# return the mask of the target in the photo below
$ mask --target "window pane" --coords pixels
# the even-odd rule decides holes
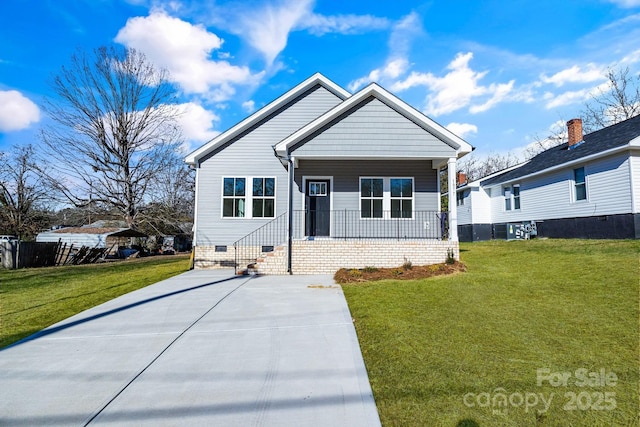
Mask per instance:
[[[514,209],[520,209],[520,198],[518,195],[517,199],[515,196],[514,199]]]
[[[383,216],[383,208],[382,210],[383,203],[382,199],[375,199],[371,202],[373,202],[373,217],[376,218],[382,218]]]
[[[263,183],[263,179],[261,178],[253,178],[253,195],[256,196],[263,196],[264,194]]]
[[[518,186],[514,186],[513,189],[513,193],[514,197],[519,197],[520,193],[520,187]]]
[[[264,217],[274,217],[275,211],[274,207],[275,205],[275,200],[273,199],[265,199],[264,202]]]
[[[574,170],[574,175],[575,183],[577,184],[586,182],[585,181],[585,174],[584,167],[582,167]]]
[[[395,179],[391,179],[390,182],[391,197],[401,197],[402,193],[401,183],[400,181],[402,180]]]
[[[391,193],[391,197],[412,197],[412,180],[407,178],[405,179],[391,179],[390,181]]]
[[[236,178],[235,181],[235,196],[244,196],[245,194],[245,178]]]
[[[239,217],[244,217],[245,215],[245,199],[241,198],[239,199],[234,199],[236,207],[235,211],[236,215],[234,216]]]
[[[411,218],[412,216],[412,201],[410,200],[403,200],[402,203],[402,207],[401,209],[403,218]]]
[[[580,185],[576,185],[576,200],[586,200],[586,188],[585,184],[578,184]]]
[[[362,199],[361,202],[361,218],[370,218],[372,217],[371,200],[372,199]]]
[[[391,208],[392,218],[396,218],[400,217],[401,205],[401,200],[399,199],[394,199],[392,200],[391,201]]]
[[[383,197],[383,179],[372,179],[372,195],[375,197]]]
[[[369,197],[371,196],[372,188],[372,180],[370,179],[361,179],[361,197]]]
[[[224,178],[224,196],[233,196],[234,194],[234,178]]]
[[[265,196],[272,197],[276,196],[275,195],[275,179],[273,178],[265,178],[265,183],[264,188]]]
[[[226,217],[233,217],[234,209],[234,200],[232,199],[224,199],[223,204],[223,216]]]
[[[264,210],[263,207],[263,199],[254,199],[253,202],[253,217],[263,217]]]

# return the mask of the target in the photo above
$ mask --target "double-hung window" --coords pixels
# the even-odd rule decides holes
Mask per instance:
[[[361,218],[383,218],[383,190],[384,182],[382,178],[361,178],[360,187],[361,185]]]
[[[360,177],[360,218],[413,218],[413,178],[398,178]]]
[[[275,217],[275,178],[271,177],[223,177],[223,183],[222,206],[222,216],[225,218],[271,218]]]
[[[586,182],[585,171],[584,167],[574,169],[574,177],[575,199],[576,201],[585,200],[587,199]]]
[[[245,191],[245,178],[224,178],[223,191],[223,217],[245,217],[246,198]]]
[[[252,211],[254,218],[261,217],[269,218],[274,217],[275,211],[275,178],[253,178],[253,194],[252,202],[253,206]]]
[[[512,186],[507,186],[503,188],[503,193],[505,205],[504,204],[505,211],[515,210],[519,210],[521,208],[520,191],[520,184],[516,184]]]
[[[390,185],[391,209],[391,218],[412,218],[413,208],[413,178],[390,178]]]

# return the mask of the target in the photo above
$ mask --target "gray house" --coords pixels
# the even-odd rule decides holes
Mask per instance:
[[[547,237],[586,238],[640,238],[640,115],[622,122],[583,136],[581,119],[574,119],[567,122],[569,138],[568,143],[546,150],[521,165],[458,187],[458,231],[462,241],[486,240],[492,238],[505,238],[510,225],[524,223],[536,225],[538,235]]]
[[[417,264],[442,263],[451,252],[458,257],[458,246],[455,202],[448,213],[440,212],[439,172],[448,166],[451,195],[455,195],[455,167],[457,159],[471,151],[469,144],[376,84],[372,84],[352,95],[320,74],[315,74],[266,106],[188,155],[185,161],[197,170],[194,239],[196,268],[249,265],[265,273],[302,273],[333,272],[341,267],[398,266],[407,261]]]

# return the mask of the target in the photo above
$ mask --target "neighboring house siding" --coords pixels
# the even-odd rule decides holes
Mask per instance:
[[[339,103],[340,99],[324,88],[317,87],[227,145],[202,162],[198,171],[198,193],[196,244],[200,246],[231,245],[237,240],[253,231],[271,219],[222,218],[222,181],[224,177],[276,177],[276,216],[287,212],[287,193],[288,175],[286,169],[275,156],[272,146],[298,129]],[[247,181],[247,192],[251,188]]]
[[[338,119],[311,137],[294,146],[292,151],[293,155],[315,156],[336,158],[353,156],[382,155],[393,157],[424,157],[426,153],[434,157],[451,157],[456,155],[455,150],[447,145],[430,133],[377,99],[371,98]]]
[[[634,205],[632,213],[640,214],[640,155],[636,154],[629,157],[630,164],[631,182],[633,194],[633,205]]]
[[[476,208],[472,201],[472,193],[474,189],[470,188],[461,191],[463,191],[464,196],[462,205],[457,205],[457,219],[459,225],[471,224],[473,221],[473,215],[472,208]]]
[[[491,207],[493,214],[493,223],[580,217],[629,213],[631,208],[631,196],[628,157],[624,155],[620,155],[580,165],[574,167],[584,166],[586,175],[587,195],[587,200],[575,202],[573,198],[573,167],[529,179],[512,182],[520,184],[521,204],[521,210],[506,211],[502,189],[504,185],[496,185],[491,187]]]

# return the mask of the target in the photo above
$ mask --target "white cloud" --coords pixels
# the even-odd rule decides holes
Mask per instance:
[[[550,76],[543,74],[540,76],[540,80],[544,83],[549,84],[553,84],[558,87],[562,86],[566,83],[587,83],[604,79],[604,70],[596,65],[589,62],[583,70],[578,64],[558,72]]]
[[[556,108],[561,106],[568,105],[575,103],[581,102],[587,99],[590,93],[590,89],[580,89],[582,90],[569,91],[556,95],[549,93],[550,92],[545,93],[544,98],[548,100],[546,104],[546,108],[549,109]]]
[[[115,41],[141,51],[157,66],[165,68],[170,72],[172,80],[180,86],[186,94],[203,94],[213,101],[228,100],[235,92],[233,84],[247,84],[255,82],[260,76],[252,75],[247,67],[235,66],[226,61],[215,61],[210,58],[212,51],[219,49],[224,41],[216,35],[207,31],[202,25],[195,25],[167,15],[163,10],[152,10],[149,16],[130,18],[116,36]]]
[[[473,134],[477,134],[478,130],[477,126],[472,124],[466,123],[462,123],[452,122],[445,126],[449,130],[459,137],[464,139],[469,136]]]
[[[221,119],[212,112],[206,109],[199,104],[192,102],[176,105],[179,114],[176,119],[182,130],[183,137],[190,142],[202,143],[210,140],[220,133],[213,129],[213,124]]]
[[[409,65],[406,59],[400,58],[388,62],[384,67],[372,70],[368,75],[355,80],[348,84],[347,88],[352,92],[354,92],[363,86],[371,82],[384,83],[385,80],[390,79],[395,79],[406,72]]]
[[[370,15],[343,15],[327,16],[316,14],[311,14],[300,20],[297,28],[306,29],[311,33],[320,36],[329,33],[352,34],[356,34],[371,30],[379,30],[389,28],[389,21],[385,18],[381,18]]]
[[[631,8],[640,7],[640,0],[610,0],[608,1],[622,8]]]
[[[294,31],[307,31],[312,34],[320,36],[328,33],[355,34],[388,28],[390,22],[385,18],[381,18],[370,15],[338,15],[330,16],[312,13],[316,0],[272,0],[258,4],[252,3],[239,3],[234,7],[227,6],[223,7],[209,5],[205,6],[213,24],[241,37],[262,55],[268,67],[272,65],[279,54],[286,48],[289,34]]]
[[[422,33],[422,27],[418,13],[412,12],[404,17],[394,25],[388,43],[389,51],[389,55],[384,66],[373,70],[367,75],[350,82],[347,87],[350,91],[354,92],[361,87],[371,82],[376,82],[384,85],[389,82],[397,79],[408,71],[410,65],[407,59],[411,43],[416,36]]]
[[[32,124],[40,121],[40,111],[36,104],[16,90],[10,90],[8,91],[0,91],[0,131],[5,132],[16,131],[28,128]]]
[[[475,105],[470,108],[471,114],[485,111],[510,97],[514,85],[514,81],[502,84],[491,84],[485,87],[478,82],[486,76],[487,71],[479,72],[472,70],[469,66],[469,62],[473,57],[473,52],[458,53],[447,67],[450,71],[441,78],[431,73],[412,72],[406,79],[396,82],[391,89],[395,91],[402,91],[418,86],[425,86],[432,92],[427,95],[425,113],[434,116],[445,114],[464,108],[472,104],[472,100],[482,97],[489,97],[481,104]]]
[[[252,99],[248,101],[242,103],[242,108],[248,113],[253,113],[255,110],[255,103]]]

